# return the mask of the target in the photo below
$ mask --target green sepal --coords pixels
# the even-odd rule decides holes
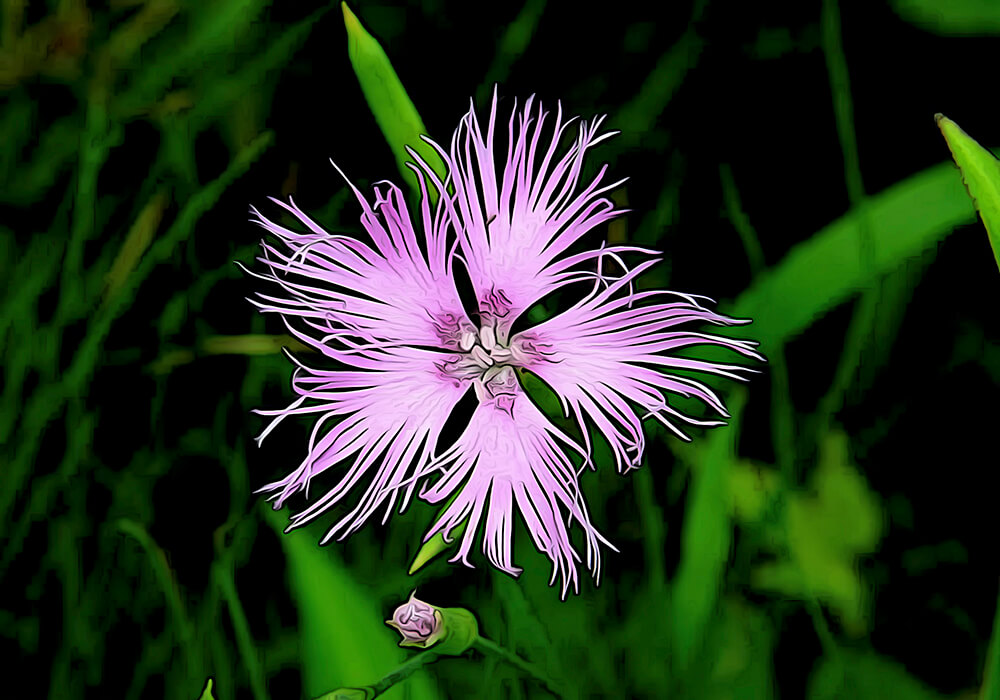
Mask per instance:
[[[443,618],[443,628],[446,632],[444,637],[433,649],[439,654],[457,656],[463,654],[470,649],[479,637],[478,624],[473,614],[464,608],[438,608]]]

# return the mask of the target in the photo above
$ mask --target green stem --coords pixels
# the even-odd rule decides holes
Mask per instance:
[[[75,317],[81,306],[87,304],[82,294],[83,266],[83,255],[85,244],[93,236],[96,226],[97,181],[100,169],[106,158],[110,149],[108,134],[110,127],[106,106],[106,92],[96,77],[90,91],[87,104],[85,128],[80,140],[80,153],[70,235],[61,275],[61,291],[56,317],[61,324],[69,317]]]
[[[752,275],[755,279],[765,269],[766,265],[762,247],[756,232],[742,206],[740,195],[733,176],[731,166],[727,163],[721,163],[719,167],[724,204],[728,218],[739,236],[748,260]]]
[[[385,692],[394,685],[404,680],[422,667],[435,661],[439,658],[439,654],[433,650],[427,650],[412,657],[395,669],[386,674],[382,679],[370,687],[374,692],[376,697]]]
[[[663,555],[666,532],[666,520],[656,501],[653,482],[648,463],[637,471],[633,479],[638,511],[643,534],[644,557],[649,577],[649,590],[659,593],[666,589],[666,566]]]
[[[217,561],[213,566],[212,575],[218,588],[227,604],[234,630],[239,651],[247,670],[254,700],[268,700],[263,669],[256,648],[245,612],[236,590],[231,561],[227,566]]]
[[[848,68],[842,44],[840,15],[837,0],[823,0],[821,19],[822,46],[826,61],[837,130],[843,157],[845,183],[851,207],[857,217],[862,268],[871,271],[874,265],[875,242],[867,206],[867,198],[860,166],[860,160],[854,123]],[[814,439],[828,430],[834,413],[842,407],[845,394],[851,383],[865,345],[874,340],[875,310],[880,299],[880,289],[877,282],[873,287],[864,291],[852,317],[847,334],[847,344],[839,362],[833,385],[821,401],[815,422]]]
[[[560,689],[536,666],[528,662],[507,649],[486,638],[478,637],[472,647],[485,655],[492,655],[510,664],[538,682],[547,690],[557,697],[567,697],[567,694]]]
[[[177,586],[164,551],[159,547],[142,524],[126,518],[120,518],[116,524],[117,529],[137,541],[149,558],[155,574],[172,612],[179,634],[182,652],[186,657],[188,668],[193,670],[195,666],[191,644],[193,637],[193,631]]]
[[[768,350],[769,374],[771,386],[771,409],[772,440],[778,466],[787,483],[792,484],[796,483],[795,409],[791,399],[789,377],[783,344]],[[720,178],[727,215],[740,237],[746,254],[753,278],[757,278],[765,270],[765,261],[762,248],[757,235],[742,207],[741,200],[730,166],[724,162],[720,167]]]
[[[360,687],[343,688],[323,694],[315,700],[334,700],[346,691],[362,691],[366,700],[372,700],[385,692],[398,683],[403,681],[426,665],[435,662],[441,655],[436,651],[430,648],[410,658],[398,667],[387,673],[384,677],[374,684]]]
[[[498,42],[494,57],[477,92],[477,101],[481,103],[487,99],[495,84],[504,83],[514,64],[523,56],[529,45],[545,8],[546,0],[526,0],[521,10],[512,22],[505,29]]]

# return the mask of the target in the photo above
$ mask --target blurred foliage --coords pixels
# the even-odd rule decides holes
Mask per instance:
[[[807,487],[812,494],[786,493],[780,508],[782,515],[777,527],[765,525],[765,537],[779,554],[776,560],[759,565],[752,573],[752,584],[759,589],[783,594],[796,599],[814,599],[824,603],[837,615],[846,633],[857,637],[865,633],[871,602],[863,589],[863,583],[858,574],[858,557],[875,553],[881,535],[882,519],[877,497],[870,492],[861,474],[850,464],[846,434],[830,432],[820,447],[818,462]],[[739,492],[736,501],[756,500],[756,495],[748,497]]]
[[[892,0],[893,9],[904,19],[923,29],[943,35],[972,36],[1000,34],[1000,6],[991,0],[955,0],[948,2],[940,2],[936,0]]]
[[[601,7],[536,0],[498,8],[488,23],[477,8],[449,0],[367,0],[354,5],[178,0],[1,0],[0,10],[0,311],[0,588],[0,651],[18,676],[41,679],[49,698],[282,698],[349,695],[409,659],[382,620],[416,587],[424,599],[475,610],[483,634],[531,663],[568,697],[707,698],[997,698],[1000,679],[1000,625],[990,469],[1000,381],[997,272],[968,195],[972,195],[995,245],[995,159],[947,119],[940,122],[961,173],[949,162],[928,117],[945,110],[974,133],[990,134],[979,67],[995,64],[994,36],[1000,26],[994,3],[893,0],[889,9],[858,3],[758,7],[721,2]],[[296,464],[311,426],[288,422],[259,451],[250,441],[262,424],[248,411],[287,403],[290,366],[279,351],[306,352],[275,319],[263,319],[243,300],[255,287],[230,262],[252,263],[259,231],[242,223],[248,204],[291,194],[332,231],[359,232],[358,214],[328,155],[364,189],[396,167],[408,178],[407,145],[438,169],[440,161],[421,133],[445,143],[472,95],[482,109],[498,83],[501,102],[535,93],[573,113],[605,112],[621,135],[602,149],[616,173],[635,177],[610,195],[633,212],[599,235],[667,250],[666,260],[639,283],[719,296],[725,311],[747,318],[770,363],[748,387],[726,388],[733,419],[685,445],[651,425],[644,466],[625,478],[613,472],[606,445],[595,439],[596,473],[581,476],[594,522],[622,551],[605,553],[602,582],[563,602],[548,585],[549,565],[521,528],[514,539],[521,578],[449,564],[444,540],[419,541],[435,514],[425,504],[322,549],[313,530],[289,536],[252,491]],[[384,697],[551,698],[545,684],[505,658],[478,651],[421,668]],[[556,397],[528,372],[520,378],[545,411],[569,430]],[[551,315],[571,299],[570,291],[531,310],[533,321]]]

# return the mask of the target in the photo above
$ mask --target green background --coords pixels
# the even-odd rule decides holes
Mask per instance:
[[[1000,4],[978,1],[602,3],[522,2],[488,6],[450,0],[357,3],[353,11],[383,47],[430,135],[445,144],[472,99],[482,111],[496,82],[506,111],[530,94],[586,118],[603,112],[621,135],[599,148],[587,167],[632,178],[610,196],[633,211],[596,235],[659,248],[666,258],[641,284],[712,296],[727,313],[755,319],[733,335],[758,339],[770,362],[744,389],[720,383],[735,416],[732,422],[683,444],[651,426],[644,468],[621,477],[608,460],[581,479],[595,525],[622,550],[605,553],[603,578],[564,602],[548,583],[549,565],[521,528],[514,533],[518,580],[492,571],[480,556],[473,570],[436,558],[413,576],[405,573],[435,512],[423,502],[338,544],[316,545],[332,518],[283,536],[287,512],[272,513],[251,491],[286,474],[304,457],[309,421],[286,421],[259,449],[252,441],[266,423],[250,409],[284,407],[291,397],[284,327],[244,301],[261,287],[231,263],[253,264],[260,230],[247,221],[249,204],[277,217],[267,196],[289,196],[332,230],[359,232],[359,212],[326,158],[332,157],[359,186],[398,176],[393,131],[363,82],[375,75],[362,56],[352,65],[340,6],[255,0],[3,2],[0,41],[0,572],[0,645],[6,698],[197,698],[209,676],[217,699],[314,697],[339,686],[372,684],[409,656],[383,622],[415,586],[421,600],[475,612],[482,634],[534,662],[570,697],[703,698],[993,698],[1000,696],[1000,643],[989,646],[997,600],[996,435],[1000,386],[1000,284],[989,242],[932,116],[942,111],[986,146],[1000,142],[995,96]],[[386,693],[386,698],[544,698],[543,686],[497,659],[473,653],[440,661]],[[572,289],[537,313],[552,313],[574,299]]]

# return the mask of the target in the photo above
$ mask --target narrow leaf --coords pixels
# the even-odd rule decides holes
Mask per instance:
[[[737,298],[729,311],[735,316],[753,319],[754,336],[763,342],[765,354],[769,344],[780,344],[802,332],[831,309],[872,285],[875,280],[934,245],[958,226],[973,221],[974,212],[961,185],[954,176],[953,165],[945,163],[923,171],[869,198],[866,205],[869,225],[875,244],[874,258],[870,267],[862,264],[860,221],[856,211],[851,211],[794,248],[778,265],[759,276],[751,286]]]
[[[467,523],[463,523],[458,526],[452,534],[452,542],[446,542],[442,533],[437,533],[429,540],[423,544],[415,557],[408,571],[408,575],[413,575],[431,560],[452,546],[464,532]]]
[[[405,163],[414,160],[406,153],[406,146],[411,147],[443,180],[445,171],[444,165],[434,149],[420,138],[428,132],[381,45],[366,31],[344,1],[342,6],[348,38],[349,57],[366,100],[395,157],[400,171],[407,182],[416,187],[417,180]]]
[[[898,700],[939,700],[944,697],[929,688],[922,682],[908,673],[902,665],[888,658],[879,656],[874,653],[864,653],[848,650],[841,650],[842,658],[834,659],[827,657],[820,660],[809,681],[805,697],[809,700],[833,700],[850,697],[854,700],[882,700],[889,697]]]
[[[993,0],[892,0],[891,4],[895,12],[906,21],[924,30],[940,35],[961,37],[995,35],[1000,34],[1000,4]]]
[[[212,690],[213,690],[213,680],[210,678],[208,678],[205,687],[199,699],[200,700],[215,700]]]
[[[957,124],[941,114],[936,114],[935,119],[962,174],[963,181],[985,225],[997,264],[1000,266],[1000,161],[990,152],[965,133]]]
[[[729,472],[733,468],[737,431],[732,428],[715,430],[694,454],[691,484],[681,538],[681,557],[671,596],[671,642],[677,670],[687,670],[697,655],[717,605],[732,544],[732,524],[729,513]],[[730,408],[736,426],[745,400],[745,391],[734,395]]]
[[[983,681],[978,700],[1000,700],[1000,596],[998,596],[997,604],[991,637],[987,651],[987,657],[983,675]]]

